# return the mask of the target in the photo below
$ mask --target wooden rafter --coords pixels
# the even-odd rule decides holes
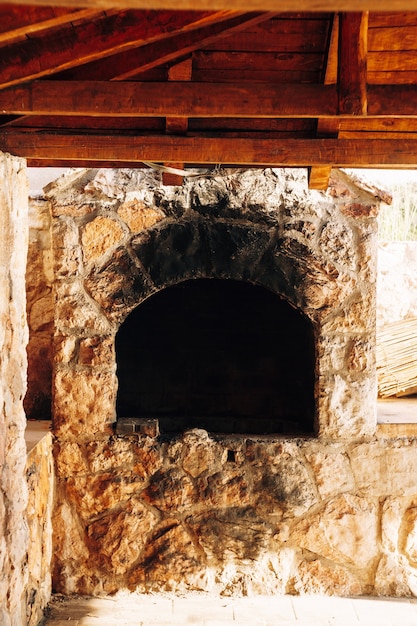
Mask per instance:
[[[50,7],[38,7],[26,6],[24,12],[17,6],[12,6],[0,4],[0,45],[8,45],[20,40],[25,39],[28,35],[32,36],[48,29],[87,19],[94,20],[100,16],[101,12],[96,9],[73,9]]]
[[[339,98],[339,110],[340,114],[366,115],[368,110],[367,91],[367,49],[368,15],[367,11],[360,13],[341,13],[339,24],[339,43],[338,76]]]
[[[150,11],[145,14],[126,11],[93,22],[89,22],[67,28],[44,38],[37,37],[2,49],[0,60],[0,85],[4,87],[21,83],[101,58],[142,45],[147,42],[159,40],[177,33],[202,27],[206,24],[214,23],[232,17],[232,12],[200,12],[196,11],[180,12],[162,12]]]
[[[130,79],[163,64],[173,62],[197,49],[212,43],[221,37],[226,37],[234,34],[245,28],[270,19],[273,14],[267,13],[248,13],[228,19],[222,20],[199,29],[191,30],[170,37],[163,40],[144,45],[126,52],[113,55],[110,64],[106,59],[93,62],[74,68],[63,73],[62,77],[66,79],[84,80],[88,79],[99,80],[123,80]]]

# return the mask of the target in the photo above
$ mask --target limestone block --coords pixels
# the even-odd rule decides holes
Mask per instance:
[[[276,441],[268,441],[270,440],[260,441],[247,439],[245,447],[242,453],[247,461],[250,465],[259,467],[268,466],[281,465],[283,460],[289,457],[298,457],[300,452],[300,444],[298,440],[294,439],[283,439]]]
[[[415,570],[417,575],[417,506],[408,507],[404,513],[400,529],[399,546],[400,550],[406,557],[409,563]]]
[[[415,439],[405,439],[373,441],[356,446],[349,453],[352,468],[358,489],[366,495],[387,496],[412,496],[417,494],[417,473],[415,469],[416,461],[417,444]]]
[[[417,596],[417,573],[415,569],[410,566],[405,557],[389,554],[382,556],[377,568],[375,576],[375,593],[381,596],[398,597],[402,597]]]
[[[80,580],[85,576],[87,568],[86,563],[89,555],[85,540],[84,533],[78,518],[74,513],[71,506],[68,501],[59,499],[54,509],[53,518],[54,548],[55,560],[53,570],[53,587],[57,592],[70,595],[79,591]]]
[[[413,501],[410,502],[408,498],[398,497],[387,497],[383,503],[381,517],[381,536],[382,546],[385,552],[388,553],[397,554],[399,547],[399,534],[403,516],[407,507],[417,503]]]
[[[196,486],[189,476],[176,468],[172,468],[166,471],[160,470],[153,475],[148,486],[142,494],[142,498],[150,504],[164,511],[170,511],[174,509],[180,511],[184,511],[191,508],[198,500],[203,498],[203,494],[199,494]]]
[[[343,376],[337,374],[333,376],[320,378],[320,391],[319,404],[320,426],[319,435],[324,438],[353,438],[370,437],[376,430],[376,378],[369,373],[363,376],[350,377],[348,373]]]
[[[354,481],[349,459],[347,455],[343,449],[328,451],[324,449],[305,453],[306,457],[311,465],[319,492],[324,499],[337,494],[354,490]]]
[[[252,496],[250,483],[244,471],[236,469],[223,471],[209,476],[207,480],[207,487],[206,496],[207,500],[212,506],[217,508],[235,506],[233,507],[249,505],[252,500]]]
[[[120,503],[128,499],[142,488],[143,482],[141,478],[136,475],[129,473],[119,476],[116,482],[112,473],[107,472],[96,476],[88,475],[82,475],[70,477],[63,483],[62,488],[68,501],[72,503],[83,520],[91,520],[98,515],[102,516],[106,512],[116,508],[120,510]]]
[[[279,444],[267,445],[263,463],[255,465],[252,469],[253,491],[257,506],[261,510],[279,515],[281,510],[291,510],[294,515],[300,515],[316,503],[318,498],[315,487],[304,463],[292,453],[297,449],[295,443],[288,442],[287,445]],[[247,450],[249,458],[253,458],[254,451],[258,457],[261,446],[256,445]],[[268,460],[275,447],[276,454],[272,463]]]
[[[340,303],[338,308],[335,312],[327,311],[326,316],[323,320],[322,334],[331,334],[343,332],[355,332],[353,333],[375,332],[375,321],[374,308],[375,302],[374,295],[368,291],[361,291],[357,286],[344,301]]]
[[[226,453],[223,447],[210,438],[205,430],[199,429],[194,429],[184,433],[182,437],[182,466],[184,470],[194,478],[205,472],[209,471],[212,473],[220,469],[224,462]]]
[[[347,494],[334,497],[321,509],[295,524],[291,533],[291,542],[312,552],[345,566],[354,565],[360,569],[370,567],[378,554],[378,506],[371,500]]]
[[[250,559],[248,560],[255,561],[268,551],[269,546],[272,536],[272,527],[250,507],[229,507],[217,509],[211,509],[188,518],[187,523],[192,529],[198,539],[199,544],[213,564]]]
[[[131,474],[139,479],[145,480],[158,471],[162,465],[163,459],[160,448],[148,439],[126,438],[115,436],[102,440],[87,442],[85,450],[92,473],[113,471],[119,468],[125,469],[130,468]]]
[[[73,283],[64,283],[55,285],[55,315],[56,329],[59,333],[63,329],[77,330],[82,333],[85,330],[93,331],[104,334],[109,333],[110,327],[107,320],[87,297],[80,283],[75,282]]]
[[[84,454],[82,446],[75,442],[63,442],[59,443],[56,443],[54,449],[54,454],[57,476],[61,478],[69,477],[78,474],[83,474],[87,472],[88,466]]]
[[[113,252],[111,259],[104,262],[102,266],[95,268],[85,277],[84,284],[87,292],[94,299],[109,318],[120,324],[130,311],[149,295],[152,289],[147,278],[143,276],[126,250],[120,249]]]
[[[141,200],[133,198],[134,199],[127,200],[120,206],[117,212],[120,217],[127,225],[131,231],[137,233],[151,227],[166,217],[161,211],[148,206]]]
[[[54,386],[54,404],[55,408],[54,417],[54,426],[55,434],[63,438],[77,436],[82,434],[84,437],[106,431],[106,425],[112,422],[115,416],[115,404],[117,381],[113,371],[82,371],[60,370],[55,373]]]
[[[124,236],[124,232],[120,224],[110,217],[98,216],[92,221],[86,224],[81,235],[84,257],[87,263],[96,260],[102,256],[108,251],[120,243]]]
[[[138,499],[132,498],[126,504],[123,510],[101,516],[99,519],[91,521],[87,526],[88,543],[91,551],[95,554],[94,565],[108,574],[116,575],[125,574],[137,561],[144,546],[148,535],[156,521],[156,516],[141,503]]]
[[[77,338],[73,336],[57,335],[54,338],[54,354],[55,362],[64,365],[71,363],[74,360],[77,353],[78,343]]]
[[[321,253],[333,263],[338,266],[353,272],[357,270],[357,252],[356,234],[343,218],[334,218],[326,222],[320,231],[317,244]]]
[[[328,563],[319,559],[312,560],[304,560],[298,565],[296,574],[291,582],[295,591],[301,594],[319,594],[329,596],[353,596],[362,595],[365,591],[365,587],[362,583],[360,578],[346,568],[335,566],[330,567]]]
[[[131,590],[136,589],[150,591],[171,591],[178,592],[188,590],[202,590],[206,588],[206,569],[200,553],[196,548],[189,534],[181,524],[176,520],[167,519],[155,529],[144,550],[141,560],[129,576],[128,585]]]
[[[346,359],[350,338],[348,335],[339,334],[333,336],[321,335],[317,342],[317,359],[319,364],[320,372],[324,374],[327,373],[343,373],[346,369]]]
[[[63,217],[58,219],[53,220],[52,225],[53,246],[55,250],[66,250],[74,248],[78,246],[80,241],[79,238],[79,230],[77,224],[73,219],[67,217]]]
[[[93,336],[80,340],[79,349],[79,365],[87,365],[91,367],[98,367],[102,366],[107,367],[111,366],[114,362],[115,358],[114,345],[114,337]]]
[[[55,277],[75,276],[80,271],[81,265],[81,250],[79,244],[79,232],[78,227],[73,220],[67,217],[64,217],[57,220],[53,220],[52,234],[53,242],[53,247],[54,267]]]

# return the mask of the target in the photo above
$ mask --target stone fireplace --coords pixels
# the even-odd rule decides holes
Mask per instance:
[[[55,589],[65,593],[112,593],[118,590],[199,590],[223,593],[294,593],[320,590],[329,593],[369,593],[376,583],[378,502],[362,497],[352,457],[363,457],[376,429],[376,395],[374,362],[376,231],[377,199],[337,171],[326,194],[309,190],[305,171],[294,170],[222,171],[190,178],[180,187],[164,187],[155,173],[148,171],[74,171],[48,189],[53,218],[55,316],[53,406],[57,484],[54,578]],[[356,471],[365,471],[358,461]]]

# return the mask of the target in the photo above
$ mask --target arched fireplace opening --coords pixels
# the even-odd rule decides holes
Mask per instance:
[[[164,289],[150,297],[132,311],[121,326],[116,336],[116,350],[118,385],[117,417],[158,418],[161,434],[177,433],[192,428],[202,428],[214,433],[287,434],[311,434],[314,430],[315,400],[315,343],[312,322],[283,298],[260,286],[234,280],[194,279]]]

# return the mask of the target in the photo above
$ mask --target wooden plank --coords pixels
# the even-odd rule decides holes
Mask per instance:
[[[396,10],[394,8],[389,12],[379,13],[373,12],[369,14],[368,26],[370,30],[374,28],[379,28],[388,27],[393,28],[397,27],[412,26],[417,24],[417,13],[413,12],[410,6],[410,11],[404,12],[391,12]]]
[[[417,118],[375,118],[367,117],[365,118],[346,118],[339,121],[339,125],[340,131],[356,131],[360,130],[376,132],[412,132],[417,131]]]
[[[417,51],[417,24],[412,26],[379,28],[369,29],[368,34],[368,47],[369,53],[374,52],[403,51]]]
[[[112,55],[111,63],[106,59],[92,62],[65,72],[61,77],[79,80],[91,79],[96,80],[124,80],[138,75],[142,77],[145,72],[158,66],[175,60],[211,42],[215,41],[220,37],[227,37],[248,25],[255,24],[269,19],[274,14],[268,13],[247,13],[228,19],[223,19],[206,27],[180,33],[165,39],[133,49],[123,53]]]
[[[408,139],[417,139],[417,132],[390,132],[389,135],[385,132],[369,131],[365,130],[363,131],[340,131],[339,136],[340,138],[355,139],[381,139],[388,138],[392,140],[397,139],[397,140]]]
[[[204,46],[204,50],[219,51],[229,51],[275,52],[306,53],[319,52],[324,52],[326,44],[326,34],[321,32],[307,33],[266,33],[260,31],[256,32],[243,32],[229,38],[220,39],[208,46]]]
[[[141,12],[126,11],[96,21],[61,29],[49,37],[31,39],[2,49],[0,60],[0,85],[4,87],[48,75],[73,66],[111,55],[116,52],[130,49],[148,42],[162,39],[176,33],[200,27],[232,16],[232,12],[201,12],[197,11],[179,12],[159,12],[155,11]]]
[[[411,51],[404,51],[374,52],[369,52],[368,57],[368,68],[370,72],[395,71],[403,72],[408,71],[417,71],[417,55],[415,50]]]
[[[291,54],[283,53],[232,51],[201,51],[199,50],[194,53],[194,66],[196,71],[201,70],[206,70],[215,71],[223,69],[232,70],[270,70],[277,71],[281,69],[286,71],[301,70],[316,71],[322,69],[323,57],[322,53],[295,53]]]
[[[307,84],[309,83],[316,84],[321,82],[321,67],[313,71],[305,70],[275,70],[274,68],[266,70],[258,67],[253,69],[240,68],[236,69],[214,69],[216,70],[206,69],[202,70],[194,68],[193,73],[193,77],[194,81],[207,83],[212,82],[234,83],[235,82],[252,82],[277,84],[282,83],[300,83]]]
[[[297,0],[297,10],[310,12],[357,11],[367,10],[372,11],[388,11],[392,12],[399,11],[417,11],[417,0]],[[54,6],[71,6],[111,8],[118,8],[170,10],[189,10],[195,8],[195,0],[55,0]],[[294,11],[294,0],[199,0],[199,6],[200,10],[210,10],[228,9],[240,11],[263,10],[267,11],[290,12]],[[51,0],[9,0],[10,4],[49,5]]]
[[[339,51],[338,74],[339,96],[339,113],[349,113],[355,115],[367,114],[367,37],[368,13],[344,13],[339,16]]]
[[[415,116],[417,112],[417,85],[389,85],[385,86],[373,85],[368,87],[368,112],[369,116],[376,116],[381,115],[390,117],[403,116]]]
[[[254,118],[250,119],[244,118],[191,118],[189,121],[189,132],[211,132],[212,134],[222,132],[233,132],[237,133],[241,132],[278,133],[303,133],[307,136],[313,136],[316,128],[316,122],[314,118],[307,119],[303,118]]]
[[[16,114],[55,115],[158,117],[295,117],[319,117],[323,115],[337,115],[337,98],[336,87],[319,85],[255,85],[212,83],[204,85],[193,82],[148,82],[54,81],[39,81],[0,91],[0,113]]]
[[[166,162],[194,164],[235,164],[244,166],[259,165],[282,167],[316,166],[351,167],[417,168],[417,141],[411,140],[400,141],[385,139],[362,140],[336,139],[288,139],[278,142],[274,139],[239,139],[141,135],[137,136],[116,134],[106,135],[47,132],[23,132],[16,130],[0,131],[0,150],[31,159],[54,161],[66,160],[99,163],[103,161],[118,163],[140,161],[161,163]]]
[[[414,71],[387,71],[383,72],[375,71],[370,72],[368,68],[368,85],[410,85],[417,84],[417,69]]]

